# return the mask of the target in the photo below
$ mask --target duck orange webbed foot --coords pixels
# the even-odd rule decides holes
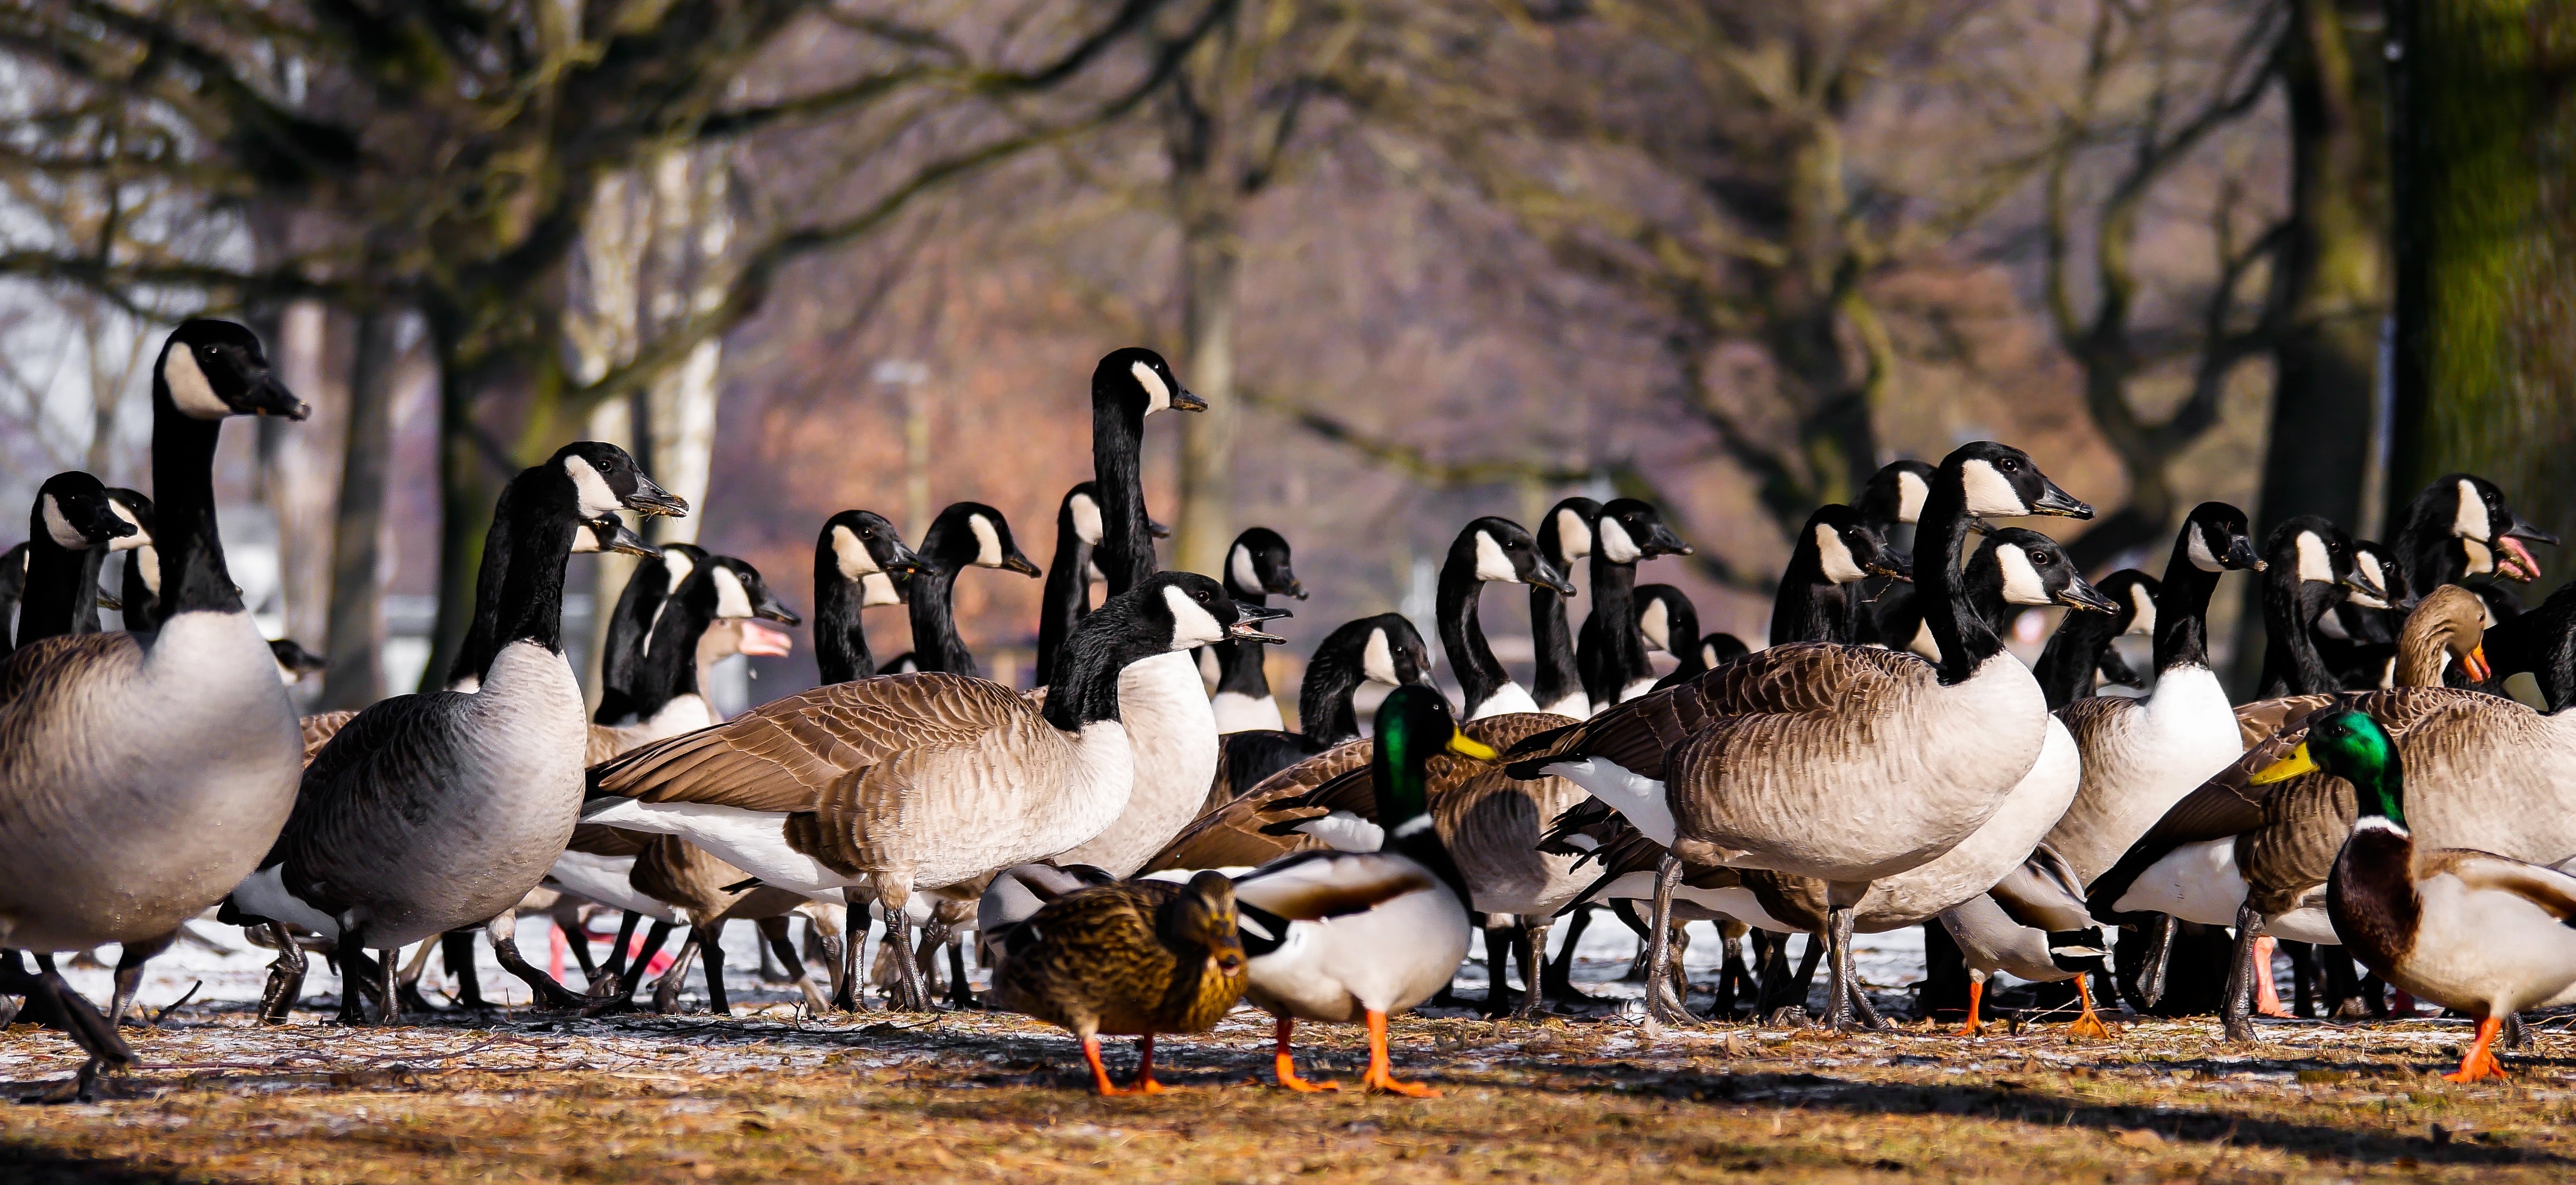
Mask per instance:
[[[2441,1077],[2456,1084],[2471,1084],[2488,1078],[2505,1079],[2510,1076],[2493,1055],[2491,1047],[2504,1025],[2501,1016],[2481,1019],[2478,1023],[2475,1040],[2464,1055],[2459,1069]]]
[[[1276,1078],[1281,1087],[1302,1093],[1337,1091],[1341,1088],[1337,1082],[1315,1082],[1304,1079],[1296,1074],[1292,1051],[1291,1038],[1295,1021],[1291,1017],[1277,1017],[1274,1026],[1274,1065]]]
[[[2071,1023],[2068,1032],[2068,1036],[2095,1039],[2112,1039],[2115,1034],[2094,1010],[2087,977],[2079,975],[2076,982],[2082,1007],[2080,1016]]]
[[[1361,1080],[1361,1089],[1402,1095],[1415,1098],[1439,1098],[1437,1090],[1424,1085],[1399,1081],[1392,1076],[1387,1044],[1387,1016],[1383,1011],[1371,1010],[1366,1013],[1370,1045],[1370,1059],[1368,1067]]]

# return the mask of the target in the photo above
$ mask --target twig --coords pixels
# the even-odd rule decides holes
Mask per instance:
[[[152,1029],[157,1029],[165,1018],[172,1012],[183,1006],[204,986],[201,979],[194,982],[189,990],[171,1004],[156,1012],[146,1027]]]

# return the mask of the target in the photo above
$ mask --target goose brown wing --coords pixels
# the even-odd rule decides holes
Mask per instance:
[[[1295,823],[1323,816],[1330,809],[1311,806],[1304,800],[1319,787],[1356,769],[1364,775],[1373,749],[1366,739],[1342,744],[1277,772],[1248,791],[1196,819],[1139,871],[1257,866],[1291,854],[1324,848],[1320,840],[1290,829]]]
[[[59,635],[32,642],[0,659],[0,747],[15,749],[25,737],[15,734],[23,715],[31,708],[43,709],[50,697],[32,692],[57,685],[67,679],[138,672],[143,658],[140,645],[126,633],[93,633],[78,635]]]
[[[650,833],[636,832],[594,823],[577,824],[567,847],[568,851],[603,857],[631,857],[641,853],[653,837]]]
[[[1029,701],[999,683],[946,673],[906,673],[825,686],[764,705],[730,721],[640,748],[592,769],[593,792],[655,802],[707,803],[765,812],[814,810],[825,789],[898,753],[971,747],[999,731],[1042,725]]]
[[[2338,698],[2330,693],[2281,697],[2255,701],[2234,708],[2243,748],[2250,750],[2267,738],[2321,708],[2335,703]]]
[[[303,761],[308,767],[324,746],[350,721],[357,716],[359,710],[338,710],[299,717],[299,727],[303,748]]]
[[[1767,649],[1721,665],[1690,681],[1610,707],[1586,721],[1529,737],[1510,751],[1512,777],[1533,778],[1547,763],[1591,757],[1608,760],[1642,777],[1664,780],[1666,754],[1717,720],[1741,716],[1869,714],[1891,695],[1931,675],[1932,667],[1914,655],[1885,649],[1820,643],[1795,643]]]
[[[2143,701],[2123,696],[2089,696],[2071,701],[2057,710],[2057,716],[2079,744],[2091,737],[2103,735],[2115,728],[2131,713],[2141,710]]]

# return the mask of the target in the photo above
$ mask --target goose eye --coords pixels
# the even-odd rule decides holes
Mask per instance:
[[[1995,464],[1998,469],[2005,472],[2013,472],[2018,470],[2019,466],[2018,460],[2010,457],[1998,458]]]
[[[2030,558],[2035,565],[2046,566],[2054,562],[2053,554],[2043,551],[2031,553]]]

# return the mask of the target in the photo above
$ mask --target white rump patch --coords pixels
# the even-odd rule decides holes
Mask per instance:
[[[1897,516],[1899,522],[1907,524],[1918,524],[1923,506],[1928,497],[1929,489],[1928,483],[1920,475],[1910,471],[1901,471],[1897,478],[1899,497]]]
[[[1599,522],[1597,534],[1597,545],[1602,556],[1613,563],[1624,564],[1635,563],[1641,556],[1641,549],[1635,544],[1623,525],[1613,518],[1605,516]]]
[[[1258,593],[1264,591],[1264,584],[1255,567],[1252,555],[1248,547],[1238,543],[1234,547],[1229,558],[1229,576],[1237,587],[1247,592]]]
[[[2211,553],[2203,528],[2199,524],[2193,523],[2188,536],[2187,553],[2190,562],[2197,568],[2205,572],[2220,572],[2223,566],[2217,557]]]
[[[172,342],[166,350],[162,376],[171,393],[173,405],[184,414],[200,420],[222,419],[233,414],[232,409],[216,394],[194,355],[193,348],[185,343]]]
[[[2047,605],[2053,601],[2043,581],[2021,546],[2014,544],[2001,544],[1996,549],[1996,558],[2003,580],[2004,599],[2009,603],[2025,605]]]
[[[1148,398],[1146,414],[1169,409],[1171,405],[1171,393],[1169,387],[1158,373],[1146,362],[1139,360],[1131,364],[1131,373]]]
[[[563,463],[563,467],[576,486],[579,516],[583,518],[597,518],[618,511],[623,504],[605,479],[587,460],[576,454],[567,456]]]
[[[1392,687],[1401,685],[1394,665],[1390,643],[1383,628],[1373,628],[1363,648],[1363,673],[1367,679]]]
[[[2458,499],[2452,533],[2462,539],[2484,541],[2492,537],[2492,528],[2488,510],[2474,482],[2464,477],[2458,483]]]
[[[1102,511],[1096,501],[1086,494],[1074,494],[1070,500],[1070,514],[1077,539],[1086,546],[1097,546],[1106,538]]]
[[[1963,484],[1966,497],[1966,510],[1973,515],[1992,517],[2028,517],[2032,512],[2015,486],[1988,462],[1982,459],[1972,459],[1963,464]]]
[[[77,551],[86,550],[90,545],[88,540],[68,522],[67,518],[62,512],[54,495],[48,494],[42,497],[41,515],[48,534],[56,545],[66,550]]]
[[[1562,559],[1569,561],[1589,557],[1593,546],[1593,533],[1580,514],[1569,507],[1557,512],[1557,537]]]
[[[717,591],[716,617],[728,619],[747,619],[756,616],[747,592],[736,573],[719,564],[711,569],[711,579]]]
[[[1480,581],[1514,583],[1521,581],[1519,575],[1498,542],[1488,532],[1479,530],[1475,537],[1476,565],[1475,574]]]
[[[2152,597],[2144,585],[2134,585],[2131,589],[2131,598],[2134,609],[2133,622],[2126,632],[2130,634],[2151,635],[2156,628],[2156,608]]]
[[[2322,537],[2312,531],[2302,531],[2296,539],[2299,578],[2303,581],[2330,583],[2335,581],[2328,547]]]
[[[1642,777],[1600,756],[1545,766],[1544,773],[1565,778],[1621,814],[1643,834],[1666,847],[1673,845],[1678,826],[1665,797],[1666,786],[1662,781]]]
[[[978,543],[978,554],[975,562],[978,567],[999,568],[1004,564],[1005,559],[997,531],[991,521],[981,514],[969,514],[968,524]]]
[[[1815,525],[1815,536],[1819,551],[1822,570],[1827,579],[1836,584],[1849,584],[1862,580],[1866,574],[1856,561],[1837,530],[1828,524],[1820,523]]]
[[[1353,853],[1369,853],[1381,850],[1385,837],[1384,829],[1379,825],[1347,811],[1334,811],[1323,817],[1300,824],[1295,829],[1315,838],[1337,851]]]
[[[1668,653],[1677,653],[1671,645],[1669,612],[1665,603],[1660,597],[1648,602],[1640,616],[1639,627],[1648,649]]]
[[[1207,610],[1193,600],[1177,586],[1166,585],[1165,600],[1174,620],[1174,637],[1170,649],[1178,651],[1225,640],[1225,631]]]
[[[832,543],[837,568],[845,580],[857,582],[869,575],[882,572],[882,568],[875,560],[862,541],[845,525],[836,525],[832,529]],[[665,553],[666,560],[670,558],[670,553]]]

